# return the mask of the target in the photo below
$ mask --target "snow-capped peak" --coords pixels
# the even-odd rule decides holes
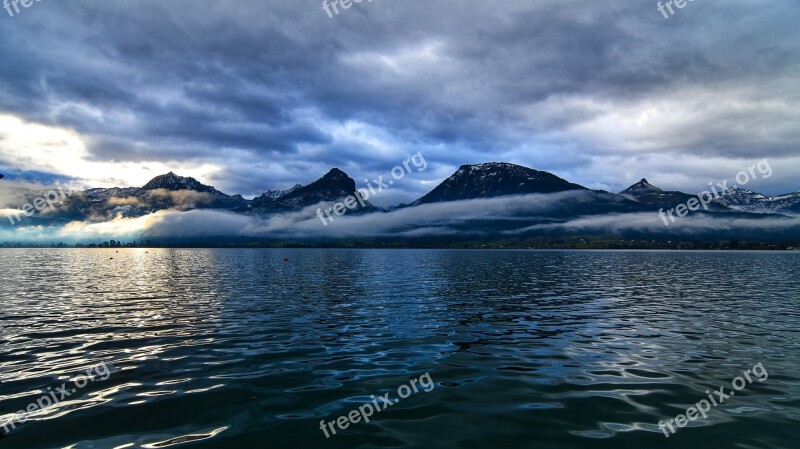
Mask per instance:
[[[622,194],[629,194],[636,195],[648,193],[659,193],[663,192],[661,189],[649,183],[647,179],[643,178],[638,182],[622,192]]]

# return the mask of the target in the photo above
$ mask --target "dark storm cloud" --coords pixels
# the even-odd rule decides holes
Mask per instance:
[[[461,164],[505,160],[554,171],[577,182],[615,189],[644,176],[669,183],[663,187],[693,190],[736,173],[719,172],[719,159],[734,161],[768,158],[787,160],[798,155],[796,144],[800,140],[798,3],[785,0],[759,2],[707,0],[690,4],[667,21],[657,12],[654,1],[380,1],[358,4],[330,19],[317,0],[246,0],[79,1],[42,2],[14,17],[0,19],[0,110],[31,121],[71,128],[83,135],[93,160],[122,162],[211,163],[225,169],[208,181],[229,192],[249,194],[311,181],[336,165],[358,180],[379,175],[420,150],[434,167],[419,176],[434,184]],[[800,168],[796,164],[783,164],[772,193],[795,190]],[[412,199],[433,185],[409,182],[397,190]],[[691,155],[691,167],[665,169],[664,156],[678,162]],[[636,161],[635,171],[623,168],[618,159]],[[696,183],[681,175],[690,171]]]

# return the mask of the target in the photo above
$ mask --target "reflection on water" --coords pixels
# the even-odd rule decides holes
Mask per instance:
[[[800,257],[794,253],[668,252],[285,250],[133,250],[0,250],[0,422],[101,361],[115,366],[108,380],[92,383],[58,404],[32,414],[0,442],[8,448],[240,448],[261,447],[336,448],[491,448],[794,447],[800,432],[800,335]],[[355,425],[327,440],[319,428],[319,420],[331,420],[427,371],[438,384],[431,394],[410,396],[368,424]],[[771,375],[667,440],[657,427],[658,420],[670,419],[760,361]]]

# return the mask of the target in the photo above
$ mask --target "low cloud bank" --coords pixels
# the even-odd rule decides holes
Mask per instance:
[[[114,219],[98,223],[74,221],[58,226],[19,226],[0,229],[0,241],[91,242],[112,239],[127,241],[153,239],[157,240],[180,239],[244,238],[305,240],[328,239],[410,238],[483,234],[504,237],[556,232],[564,233],[577,232],[617,233],[634,232],[682,236],[719,231],[735,231],[750,232],[757,241],[760,230],[788,231],[800,230],[800,217],[762,216],[745,217],[739,214],[698,214],[684,218],[667,229],[656,213],[620,213],[586,216],[568,219],[554,219],[565,204],[576,207],[595,203],[601,193],[576,191],[552,194],[517,196],[430,204],[388,212],[336,217],[334,222],[325,227],[316,215],[317,208],[328,206],[322,203],[300,211],[268,217],[252,216],[217,210],[166,210],[135,218],[127,218],[119,215]],[[503,222],[502,229],[485,225]]]

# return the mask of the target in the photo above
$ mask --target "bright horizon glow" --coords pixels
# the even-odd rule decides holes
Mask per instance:
[[[187,176],[208,180],[221,168],[208,163],[197,166],[187,166],[177,163],[168,165],[157,161],[115,163],[91,160],[82,136],[73,130],[27,122],[13,115],[0,115],[0,162],[10,168],[25,171],[38,171],[67,177],[86,187],[140,187],[156,176],[172,171]]]

